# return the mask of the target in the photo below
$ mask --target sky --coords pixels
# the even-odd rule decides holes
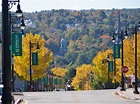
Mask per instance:
[[[140,8],[140,0],[20,0],[20,2],[21,8],[23,12],[32,12],[44,10],[59,9],[71,9],[75,10],[88,9],[109,9],[116,8],[114,9],[130,8]],[[17,6],[12,6],[14,7],[10,10],[12,11],[16,11]],[[2,0],[0,1],[1,2]]]

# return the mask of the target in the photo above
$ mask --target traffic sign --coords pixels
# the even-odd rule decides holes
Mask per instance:
[[[123,73],[127,73],[128,71],[128,67],[126,66],[122,66],[122,71]]]

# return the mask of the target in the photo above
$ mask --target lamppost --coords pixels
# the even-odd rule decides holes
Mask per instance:
[[[138,88],[137,84],[138,84],[137,71],[137,63],[138,65],[137,60],[137,32],[140,31],[140,20],[138,24],[139,25],[135,25],[134,28],[126,28],[126,34],[128,30],[134,31],[135,37],[135,88],[134,92],[135,94],[139,94]]]
[[[113,53],[109,53],[108,56],[108,60],[111,59],[113,60],[113,64],[114,76],[114,88],[116,88],[116,61],[113,55],[115,54]]]
[[[107,78],[108,76],[107,88],[110,88],[110,79],[109,72],[109,68],[108,70],[107,74],[108,72]],[[104,63],[109,62],[109,60],[107,59],[102,59],[102,64],[106,64]]]
[[[93,72],[91,70],[90,75],[90,82],[89,91],[90,89],[91,83],[93,80]]]
[[[122,50],[121,55],[122,56],[121,61],[121,66],[125,65],[124,64],[124,60],[123,59],[124,56],[123,53],[124,55],[123,50],[124,52],[123,45],[123,40],[128,37],[128,34],[126,34],[126,30],[124,35],[123,31],[120,32],[122,33],[114,33],[113,35],[112,42],[114,42],[118,43],[119,41],[119,39],[121,39],[121,46]],[[121,88],[122,86],[121,91],[125,91],[124,79],[124,75],[122,71],[121,74]],[[120,34],[120,38],[119,35],[119,34]],[[114,46],[114,48],[115,48],[115,47]]]
[[[15,13],[11,13],[9,10],[9,18],[10,16],[9,21],[9,30],[11,35],[13,34],[11,33],[17,32],[21,32],[23,36],[23,31],[25,28],[24,20],[23,19],[23,15],[19,17],[16,15],[12,15]],[[11,75],[12,89],[13,92],[14,90],[14,54],[12,53],[12,49],[11,50],[11,58],[12,56],[11,60],[12,58],[11,62],[12,66]],[[12,43],[11,46],[12,47]]]
[[[32,67],[31,67],[32,66],[33,62],[32,62],[32,59],[35,59],[36,62],[35,63],[36,66],[38,63],[37,61],[38,61],[38,59],[37,56],[34,56],[34,57],[36,57],[36,58],[33,58],[33,56],[32,56],[33,54],[32,54],[32,48],[33,46],[36,45],[36,48],[38,52],[38,50],[40,49],[38,42],[36,43],[32,43],[31,40],[29,41],[29,51],[30,53],[29,53],[30,54],[29,57],[30,59],[29,60],[31,61],[29,63],[30,63],[30,69],[29,70],[30,71],[30,91],[33,91],[33,84],[32,84]],[[37,58],[37,59],[36,58]]]
[[[18,15],[19,17],[19,12],[21,15],[22,11],[20,9],[19,0],[2,0],[2,63],[3,77],[2,75],[3,79],[3,83],[4,87],[3,86],[2,100],[2,104],[6,104],[11,103],[12,96],[11,93],[10,83],[11,81],[10,82],[11,76],[11,55],[10,55],[11,53],[9,49],[9,48],[11,44],[11,36],[8,30],[9,30],[9,17],[8,12],[12,7],[14,4],[18,3],[17,8],[18,10],[16,12]]]

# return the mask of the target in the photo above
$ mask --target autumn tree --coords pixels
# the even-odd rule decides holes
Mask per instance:
[[[66,73],[68,70],[64,68],[58,67],[54,67],[56,68],[52,68],[51,71],[53,74],[54,75],[58,77],[62,77],[62,78],[66,76]]]
[[[102,85],[107,83],[108,81],[108,72],[109,74],[109,79],[110,83],[114,83],[114,70],[112,70],[108,71],[108,61],[104,62],[103,64],[103,59],[107,59],[106,60],[108,59],[108,56],[111,52],[113,56],[113,50],[109,49],[105,51],[102,51],[98,52],[98,54],[94,57],[92,61],[93,65],[94,79],[93,87],[96,89],[104,87]],[[121,71],[120,69],[121,63],[120,59],[116,59],[116,81],[119,82],[120,82],[121,75]],[[110,59],[110,61],[112,60],[113,62],[113,59]]]
[[[124,40],[124,65],[127,66],[128,66],[129,70],[126,74],[126,76],[128,76],[132,75],[135,71],[135,33],[134,36],[132,36]],[[139,62],[140,60],[140,56],[139,58],[140,52],[140,41],[137,41],[137,62]],[[138,73],[138,78],[140,78],[140,65],[139,63],[137,67]],[[137,35],[137,40],[139,40],[140,38],[140,31]]]
[[[61,88],[64,84],[64,82],[66,75],[66,73],[69,71],[67,69],[59,67],[55,67],[51,69],[52,74],[53,74],[55,79],[58,79],[59,83],[61,78],[62,81]],[[63,85],[62,86],[62,84],[63,84]],[[59,85],[59,87],[60,87],[60,86]]]
[[[46,72],[46,70],[49,66],[49,65],[52,60],[52,52],[48,50],[48,49],[44,47],[44,37],[40,37],[40,35],[38,34],[33,35],[32,33],[28,33],[27,35],[26,33],[26,36],[22,38],[22,56],[15,56],[14,59],[14,70],[17,76],[21,79],[28,80],[29,82],[30,78],[30,72],[29,74],[30,70],[30,42],[33,43],[33,47],[31,47],[31,52],[34,53],[32,52],[38,52],[38,65],[31,65],[32,73],[32,79],[34,80],[42,77],[45,76]],[[37,51],[37,45],[34,44],[37,44],[37,42],[39,46],[39,50]]]
[[[91,65],[90,64],[86,65],[88,64],[84,64],[80,66],[81,67],[76,68],[76,75],[73,79],[72,81],[72,85],[76,90],[81,89],[83,90],[87,90],[91,88],[90,85],[90,72],[93,72],[92,68],[93,69]],[[81,84],[81,88],[80,88],[80,84]]]

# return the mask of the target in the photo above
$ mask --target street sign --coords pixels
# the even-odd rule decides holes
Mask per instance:
[[[122,71],[123,73],[127,73],[128,71],[128,67],[126,66],[122,66]]]

